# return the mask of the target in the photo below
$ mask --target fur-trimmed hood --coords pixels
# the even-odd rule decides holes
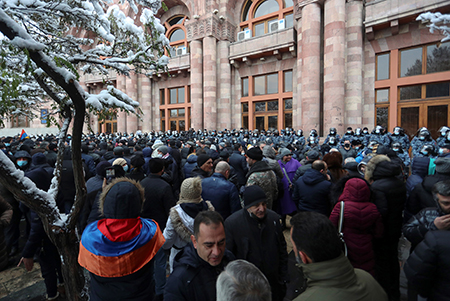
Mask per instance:
[[[365,172],[365,179],[369,182],[384,178],[393,177],[398,176],[401,172],[401,166],[395,163],[385,155],[375,155],[367,164]]]
[[[193,221],[195,217],[196,213],[206,210],[214,211],[215,210],[212,204],[208,201],[203,201],[199,203],[185,203],[179,204],[175,206],[170,209],[169,217],[172,223],[174,229],[181,239],[187,242],[190,242],[190,238],[193,233]]]
[[[104,218],[119,219],[139,218],[145,198],[143,187],[136,181],[125,177],[121,177],[115,179],[105,187],[99,197],[99,208],[101,213]]]

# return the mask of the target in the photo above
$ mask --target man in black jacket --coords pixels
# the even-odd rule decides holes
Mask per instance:
[[[194,221],[194,235],[191,236],[191,241],[175,258],[174,265],[174,269],[167,281],[164,292],[164,301],[211,301],[216,300],[216,281],[218,276],[228,262],[232,261],[234,258],[233,254],[225,248],[226,241],[223,220],[219,213],[212,211],[203,211],[198,213]]]
[[[421,210],[428,207],[435,207],[435,202],[432,195],[432,188],[437,182],[446,180],[450,180],[450,158],[439,158],[434,161],[436,165],[435,169],[437,174],[426,176],[423,181],[415,186],[410,195],[405,206],[405,210],[408,214],[413,215],[417,214]]]
[[[158,224],[162,232],[163,232],[169,216],[170,208],[174,206],[176,202],[170,185],[164,180],[161,177],[164,171],[164,159],[154,158],[149,161],[149,166],[150,174],[140,182],[145,191],[145,200],[141,214],[141,217],[155,220]],[[155,290],[156,298],[162,300],[163,290],[166,280],[166,270],[167,256],[162,247],[155,256],[155,264],[154,268],[155,282]]]
[[[404,236],[411,242],[413,250],[423,239],[428,231],[445,230],[450,230],[450,180],[445,181],[437,182],[433,187],[433,196],[436,203],[436,207],[423,209],[409,220],[403,227]]]
[[[374,242],[374,249],[376,257],[376,265],[375,267],[378,281],[385,290],[390,300],[400,300],[400,292],[399,285],[400,269],[398,261],[398,243],[401,235],[402,221],[402,214],[406,198],[406,188],[404,182],[397,177],[402,173],[401,166],[395,163],[385,155],[376,155],[368,161],[365,171],[365,178],[370,184],[374,202],[383,219],[384,229],[383,238]]]
[[[238,180],[239,188],[245,185],[246,181],[246,175],[248,171],[248,168],[247,163],[245,158],[241,153],[242,149],[242,145],[241,145],[237,143],[233,145],[233,152],[229,159],[229,164],[233,167],[236,172]]]
[[[450,300],[450,257],[447,255],[450,254],[450,231],[431,231],[426,234],[425,238],[417,247],[406,262],[404,269],[406,275],[408,279],[408,283],[415,287],[421,296],[425,297],[430,301],[435,301]]]
[[[225,227],[227,242],[227,247],[237,258],[246,260],[258,267],[268,280],[272,289],[272,300],[283,300],[286,293],[286,284],[288,281],[287,266],[288,258],[285,239],[281,228],[279,215],[267,208],[266,196],[263,189],[256,185],[246,187],[243,195],[245,207],[231,215],[225,222]]]

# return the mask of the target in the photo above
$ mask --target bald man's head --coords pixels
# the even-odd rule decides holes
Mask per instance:
[[[221,161],[217,163],[215,170],[216,173],[219,173],[223,175],[228,179],[230,168],[230,167],[228,163],[224,161]]]

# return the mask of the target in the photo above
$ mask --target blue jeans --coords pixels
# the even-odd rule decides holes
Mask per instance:
[[[167,256],[165,252],[161,247],[160,249],[156,254],[154,258],[154,268],[155,290],[155,294],[158,295],[162,295],[164,291],[164,287],[166,282],[166,272]]]

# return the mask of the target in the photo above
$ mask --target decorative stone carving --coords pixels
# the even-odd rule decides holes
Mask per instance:
[[[227,20],[220,19],[215,15],[196,20],[191,21],[186,25],[187,35],[187,39],[189,42],[193,40],[202,39],[203,37],[210,36],[214,37],[218,40],[226,40],[231,42],[235,42],[236,32],[236,26]]]

